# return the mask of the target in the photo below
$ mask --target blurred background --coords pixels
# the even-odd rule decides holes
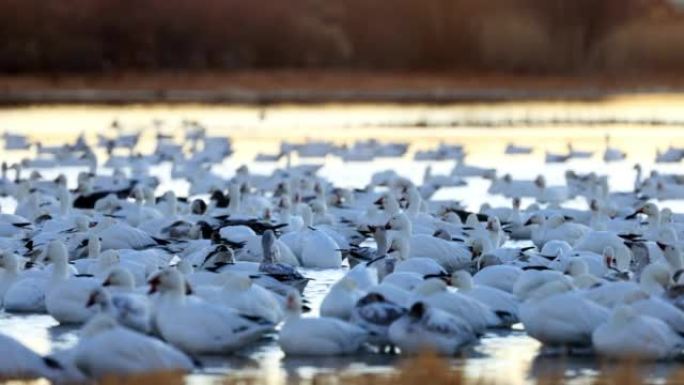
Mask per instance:
[[[652,86],[677,87],[684,83],[684,0],[347,0],[326,1],[320,0],[0,0],[0,91],[56,88],[211,88],[238,86],[255,89],[288,88],[377,88],[494,87],[560,89],[594,86],[604,88]]]

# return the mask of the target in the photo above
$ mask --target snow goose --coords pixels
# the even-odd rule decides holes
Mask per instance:
[[[71,353],[75,365],[84,373],[95,378],[99,378],[109,375],[127,375],[150,372],[173,371],[189,372],[194,369],[193,361],[181,351],[155,338],[119,326],[115,319],[105,314],[99,314],[91,320],[82,328],[80,340]]]
[[[512,293],[521,301],[526,301],[533,292],[547,283],[559,280],[569,280],[563,274],[562,272],[548,269],[523,269],[524,271],[514,283]]]
[[[266,230],[261,238],[262,250],[263,259],[258,268],[259,275],[266,275],[279,281],[284,284],[294,287],[302,292],[310,280],[305,277],[292,265],[280,262],[281,256],[276,237],[272,230]]]
[[[320,309],[320,314],[325,317],[336,318],[347,321],[350,319],[352,311],[356,303],[364,294],[357,286],[356,281],[348,277],[344,277],[333,285],[323,299]]]
[[[89,308],[91,307],[114,318],[121,325],[146,334],[151,331],[151,311],[149,301],[144,295],[129,293],[111,293],[104,288],[96,288],[91,293],[85,306]],[[108,288],[112,287],[110,283],[117,278],[108,279],[102,284]]]
[[[545,284],[534,291],[530,297],[520,306],[520,318],[528,335],[549,346],[574,347],[590,346],[592,334],[601,324],[606,322],[609,316],[609,312],[606,308],[586,299],[579,293],[573,290],[573,286],[566,280],[554,280]]]
[[[610,358],[621,359],[630,359],[653,360],[669,359],[679,355],[684,347],[684,340],[664,322],[656,318],[647,315],[639,314],[637,310],[625,305],[619,305],[613,311],[609,320],[594,330],[592,337],[593,346],[597,353]]]
[[[159,296],[154,300],[153,326],[165,340],[184,351],[193,354],[229,353],[257,340],[273,329],[273,324],[265,320],[246,317],[219,305],[215,305],[193,297],[188,297],[186,293],[187,287],[180,272],[172,269],[166,269],[153,276],[150,280],[150,294],[159,292]]]
[[[45,259],[51,262],[53,267],[54,277],[47,288],[45,300],[46,311],[60,323],[83,323],[93,316],[95,312],[94,310],[85,306],[88,300],[89,295],[92,290],[100,286],[100,281],[90,277],[71,277],[67,274],[68,264],[68,256],[64,244],[59,241],[53,241],[49,246],[50,249]]]
[[[523,272],[521,268],[517,266],[507,265],[490,265],[492,266],[487,266],[477,272],[473,277],[473,282],[478,285],[490,286],[509,293],[513,293],[513,290],[515,283]]]
[[[2,307],[5,294],[14,283],[21,278],[22,263],[19,256],[8,251],[0,251],[0,266],[3,270],[0,274],[0,308]]]
[[[603,159],[605,163],[624,160],[626,158],[626,154],[622,151],[617,148],[610,146],[610,135],[606,134],[605,139],[605,149],[603,153]]]
[[[443,355],[453,355],[459,352],[461,348],[476,341],[477,338],[469,323],[458,317],[423,302],[415,302],[407,313],[390,325],[388,333],[391,342],[398,347],[405,354],[416,354],[424,352],[426,349],[435,351]]]
[[[304,227],[300,231],[287,233],[280,238],[281,241],[288,245],[291,250],[301,262],[304,267],[325,269],[328,268],[336,268],[340,266],[342,261],[342,257],[337,244],[331,237],[324,232],[312,226],[312,214],[308,205],[303,205],[302,210],[302,216],[304,219]]]
[[[230,272],[225,272],[220,274],[221,278],[224,282],[221,287],[212,287],[202,286],[195,289],[197,295],[210,303],[223,305],[247,316],[255,317],[263,319],[275,324],[281,321],[284,316],[283,309],[273,293],[265,288],[258,285],[254,285],[252,279],[248,276],[237,274]]]
[[[63,243],[57,240],[49,243],[45,251],[44,258],[49,259],[55,254],[55,262],[43,270],[42,274],[23,275],[14,284],[9,287],[4,297],[4,304],[5,310],[9,312],[42,313],[46,313],[46,296],[53,287],[57,286],[68,279],[73,273],[66,260],[66,250]],[[81,302],[84,303],[85,299]]]
[[[665,294],[665,288],[671,284],[672,280],[672,276],[667,267],[660,264],[650,264],[642,272],[639,283],[630,281],[605,282],[598,286],[593,287],[585,292],[586,298],[608,308],[613,308],[617,305],[625,302],[631,298],[636,298],[643,293],[658,296]]]
[[[392,230],[391,239],[396,240],[401,249],[408,253],[408,258],[429,258],[434,260],[449,272],[470,266],[472,258],[472,254],[468,247],[460,243],[449,241],[426,234],[412,234],[412,225],[405,213],[400,213],[391,217],[386,226],[387,230]]]
[[[386,299],[383,295],[376,292],[371,292],[357,301],[351,313],[351,322],[369,331],[370,335],[368,342],[372,345],[377,346],[382,351],[391,344],[388,333],[391,324],[405,314],[407,310],[403,307]]]
[[[495,288],[483,285],[474,285],[472,277],[467,271],[460,270],[452,273],[450,281],[451,285],[457,288],[459,292],[480,302],[492,309],[503,322],[503,326],[509,326],[518,322],[519,318],[518,313],[519,302],[516,297],[509,293]]]
[[[532,241],[538,248],[542,248],[546,242],[553,240],[563,240],[573,245],[590,231],[589,227],[578,223],[567,222],[565,218],[561,215],[552,215],[549,219],[545,219],[544,214],[534,214],[525,224],[538,226],[532,230]]]
[[[52,380],[59,380],[62,369],[58,363],[51,359],[42,357],[13,338],[4,334],[0,333],[0,351],[3,357],[0,361],[0,376],[4,379],[26,379],[41,378],[45,377]]]
[[[571,260],[566,264],[564,272],[572,278],[574,286],[580,289],[586,289],[594,287],[603,283],[603,280],[590,272],[588,265],[585,260],[577,258]]]
[[[460,293],[447,291],[447,285],[443,280],[435,278],[430,278],[414,290],[411,304],[419,301],[442,310],[459,317],[466,321],[471,327],[473,331],[479,335],[483,334],[488,327],[497,327],[501,325],[502,321],[488,306],[472,298]]]
[[[288,295],[286,301],[286,308],[287,314],[283,325],[280,331],[278,343],[286,355],[313,355],[317,356],[353,354],[358,351],[368,338],[368,332],[360,327],[350,323],[334,318],[325,317],[313,318],[301,318],[301,297],[297,291],[291,291]]]

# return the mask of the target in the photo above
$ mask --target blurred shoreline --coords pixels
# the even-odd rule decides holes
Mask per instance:
[[[198,72],[131,72],[108,74],[76,74],[0,75],[0,105],[47,104],[132,104],[165,103],[240,104],[258,105],[281,104],[363,103],[422,103],[426,104],[552,100],[590,101],[625,95],[658,94],[684,94],[684,75],[652,75],[636,74],[632,76],[588,75],[567,76],[545,75],[517,75],[488,73],[422,72],[373,72],[317,70],[297,71],[275,70],[270,71]]]

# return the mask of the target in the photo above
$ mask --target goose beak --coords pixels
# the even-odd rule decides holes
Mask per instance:
[[[625,217],[625,219],[634,219],[638,216],[636,215],[643,213],[643,209],[642,208],[635,211],[635,212]]]
[[[97,292],[93,292],[89,297],[88,302],[87,300],[86,307],[88,308],[94,306],[96,303]]]
[[[382,197],[373,202],[376,206],[382,207],[383,203],[383,199]]]
[[[103,280],[102,286],[105,287],[111,286],[111,282],[109,278],[107,278],[104,282]]]
[[[158,286],[161,283],[159,277],[153,277],[148,283],[150,286],[150,290],[149,288],[148,294],[152,294],[157,292]]]
[[[663,252],[668,245],[659,241],[657,241],[656,244]]]
[[[528,226],[533,224],[532,220],[531,218],[527,220],[523,225],[524,226]]]
[[[389,222],[385,224],[385,230],[391,230],[392,228],[391,224]]]

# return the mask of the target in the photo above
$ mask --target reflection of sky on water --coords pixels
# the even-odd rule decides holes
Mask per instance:
[[[73,139],[83,131],[92,142],[98,132],[112,133],[104,129],[114,117],[119,118],[126,130],[145,128],[139,150],[146,152],[154,148],[154,131],[147,124],[154,118],[165,118],[167,132],[173,132],[183,118],[197,119],[207,125],[211,135],[231,135],[236,151],[235,155],[213,170],[229,177],[240,164],[247,163],[253,172],[268,172],[284,163],[255,163],[251,161],[257,152],[276,153],[281,140],[301,141],[311,138],[347,143],[366,138],[411,142],[409,153],[434,146],[441,141],[465,145],[469,162],[498,169],[500,174],[511,173],[514,177],[530,179],[541,173],[545,174],[550,185],[563,182],[563,173],[569,168],[582,172],[594,171],[609,174],[612,188],[622,190],[631,189],[634,178],[633,163],[639,161],[651,169],[656,149],[671,145],[684,147],[684,131],[674,126],[652,127],[624,126],[569,127],[447,128],[404,127],[392,129],[370,126],[391,123],[406,126],[412,122],[447,123],[460,118],[482,121],[500,122],[507,119],[598,118],[684,120],[684,113],[679,98],[663,98],[657,103],[647,97],[635,105],[633,100],[614,100],[603,103],[529,103],[430,107],[420,106],[316,106],[304,107],[286,106],[269,108],[264,121],[259,120],[259,109],[244,107],[165,106],[91,107],[40,107],[0,109],[0,130],[22,132],[51,144]],[[454,358],[452,364],[463,367],[468,377],[515,385],[529,383],[538,375],[562,372],[576,384],[585,383],[600,367],[593,358],[561,358],[538,355],[539,344],[518,331],[489,333],[467,353],[467,358]],[[344,370],[365,372],[384,371],[399,361],[399,357],[367,354],[351,357],[329,358],[285,358],[272,339],[231,357],[207,357],[203,374],[191,375],[190,383],[211,383],[217,374],[258,375],[269,384],[309,383],[317,373]],[[303,162],[325,163],[321,174],[338,184],[349,186],[365,186],[373,172],[391,168],[419,182],[427,165],[432,165],[434,174],[446,173],[453,167],[453,162],[413,162],[410,155],[402,159],[379,159],[371,163],[361,162],[345,163],[338,158],[312,159],[294,159],[294,163]],[[0,313],[0,330],[17,338],[40,353],[72,345],[77,338],[73,329],[56,326],[49,316],[11,316]],[[511,204],[506,198],[487,196],[488,181],[471,179],[467,187],[443,189],[434,199],[459,199],[471,209],[476,209],[485,201],[497,206]],[[575,161],[569,164],[543,165],[544,150],[563,152],[567,140],[572,140],[576,148],[598,151],[593,160]],[[306,293],[315,313],[328,287],[342,275],[342,271],[308,272],[316,278],[309,286]],[[604,135],[610,132],[612,145],[628,152],[628,161],[607,165],[599,161],[604,144]],[[152,172],[162,178],[162,190],[172,188],[180,194],[187,194],[188,183],[168,180],[170,164],[152,167]],[[533,155],[503,156],[503,149],[510,141],[533,146]],[[53,178],[60,172],[66,172],[72,184],[79,168],[40,171],[47,177]],[[665,377],[672,366],[659,365],[648,371],[655,377]],[[32,153],[28,152],[1,153],[3,160],[17,160]],[[657,165],[658,170],[676,172],[680,165]],[[682,202],[665,202],[676,211],[684,211]],[[11,210],[15,203],[2,198],[2,210]],[[570,206],[585,208],[586,203],[580,199],[569,202]]]

